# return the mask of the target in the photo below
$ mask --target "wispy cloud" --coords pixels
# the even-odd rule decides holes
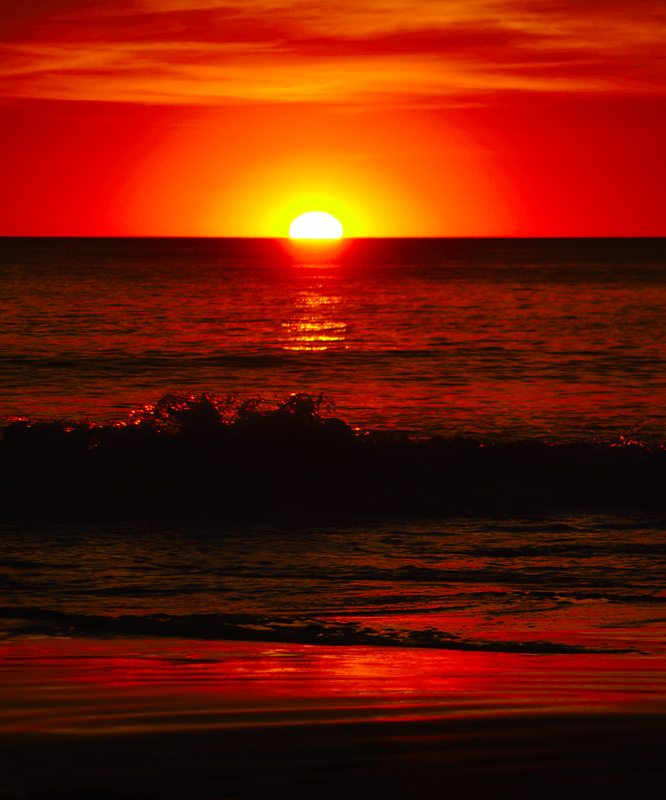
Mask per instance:
[[[666,83],[663,44],[666,10],[661,2],[644,1],[636,8],[615,0],[537,3],[532,0],[430,0],[321,3],[310,0],[131,0],[112,4],[86,0],[62,0],[56,5],[46,0],[4,0],[0,14],[0,75],[4,97],[32,97],[161,103],[286,102],[410,103],[425,98],[434,103],[482,101],[508,93],[665,93]]]

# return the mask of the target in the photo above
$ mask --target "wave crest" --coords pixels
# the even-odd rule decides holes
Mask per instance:
[[[635,437],[619,437],[615,440],[560,443],[532,440],[495,443],[464,437],[414,438],[403,432],[356,431],[333,414],[334,403],[322,394],[315,398],[304,392],[291,394],[272,408],[260,396],[242,400],[232,396],[170,394],[131,413],[127,419],[111,423],[15,420],[5,428],[0,446],[0,496],[3,518],[209,517],[358,513],[437,513],[577,507],[630,508],[665,508],[666,451],[662,443],[646,443]]]

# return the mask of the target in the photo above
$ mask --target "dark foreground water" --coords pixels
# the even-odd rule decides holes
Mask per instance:
[[[295,522],[277,524],[205,523],[190,524],[148,523],[3,525],[0,555],[4,599],[0,614],[0,629],[9,635],[96,636],[138,635],[211,640],[263,640],[306,644],[369,645],[512,653],[612,653],[666,655],[666,518],[651,514],[561,514],[544,516],[485,516],[438,519],[380,519],[332,524]]]

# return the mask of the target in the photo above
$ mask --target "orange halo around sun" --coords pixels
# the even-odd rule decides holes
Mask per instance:
[[[332,215],[326,212],[318,211],[311,211],[300,215],[293,220],[289,228],[289,236],[293,239],[338,239],[342,237],[343,233],[343,228],[341,223]]]

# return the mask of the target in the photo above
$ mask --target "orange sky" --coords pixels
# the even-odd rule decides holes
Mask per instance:
[[[0,125],[2,190],[0,228],[1,235],[138,235],[285,236],[292,217],[316,208],[339,216],[349,236],[538,235],[666,235],[664,125],[666,118],[665,7],[661,0],[630,4],[623,0],[337,0],[122,0],[2,0],[0,7]]]

